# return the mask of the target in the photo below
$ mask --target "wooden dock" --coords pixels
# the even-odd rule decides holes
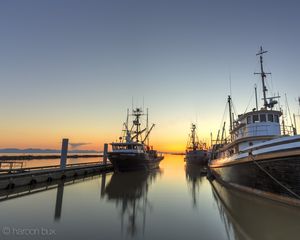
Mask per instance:
[[[18,187],[11,189],[1,189],[0,192],[0,202],[25,196],[30,195],[31,195],[49,190],[54,189],[56,189],[61,186],[66,186],[75,184],[101,177],[102,176],[102,181],[106,181],[104,180],[106,179],[103,180],[103,175],[104,177],[108,174],[112,174],[110,173],[90,173],[86,175],[79,175],[76,177],[68,178],[61,180],[54,180],[50,182],[45,182],[37,183],[33,185],[27,185]]]
[[[33,155],[28,154],[24,155],[15,155],[9,156],[11,155],[6,155],[0,156],[0,161],[9,160],[27,160],[52,159],[60,159],[61,157],[62,156],[58,154],[40,155]],[[75,158],[73,159],[82,158],[98,158],[103,157],[103,154],[70,154],[69,156],[68,154],[68,158]]]
[[[9,168],[0,170],[0,189],[10,189],[16,187],[24,186],[29,185],[34,185],[40,183],[69,178],[95,173],[108,172],[113,171],[113,166],[109,163],[106,164],[101,162],[90,162],[88,163],[69,164],[63,168],[59,165],[46,166],[27,168]]]

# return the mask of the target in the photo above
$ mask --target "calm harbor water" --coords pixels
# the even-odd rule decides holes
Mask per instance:
[[[58,158],[56,159],[41,159],[21,160],[6,160],[3,162],[16,162],[20,163],[21,162],[23,163],[22,167],[25,168],[35,167],[59,165],[60,163],[60,159]],[[92,157],[88,158],[83,157],[79,157],[77,158],[68,158],[67,160],[67,164],[71,164],[84,163],[102,161],[103,159],[102,157],[96,158]],[[6,156],[33,155],[43,156],[43,155],[47,156],[48,155],[60,155],[59,153],[55,153],[51,154],[47,153],[27,153],[23,154],[7,153],[2,153],[0,156]],[[3,168],[8,167],[10,166],[8,165],[3,164],[2,166]],[[79,153],[78,154],[74,153],[70,155],[83,155]],[[21,166],[17,164],[13,167],[19,167]],[[95,155],[95,153],[91,154],[83,154],[86,155]]]
[[[227,189],[215,183],[211,184],[201,173],[200,169],[186,167],[182,156],[166,155],[159,170],[150,172],[111,173],[64,182],[60,182],[50,187],[44,187],[41,191],[24,189],[11,192],[1,191],[0,209],[1,215],[0,219],[1,233],[0,239],[173,239],[221,239],[298,239],[300,234],[300,209],[279,204],[243,193]],[[97,161],[97,159],[88,159],[88,161]]]

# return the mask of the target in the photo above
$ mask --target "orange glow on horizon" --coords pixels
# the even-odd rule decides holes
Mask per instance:
[[[52,149],[61,149],[61,138],[69,138],[70,143],[88,143],[76,148],[68,148],[71,150],[103,150],[104,143],[110,143],[117,140],[121,133],[121,127],[116,120],[108,124],[103,123],[100,125],[94,122],[91,124],[77,125],[74,123],[58,125],[54,122],[52,125],[50,121],[41,123],[35,122],[21,122],[14,120],[17,122],[7,122],[0,127],[1,134],[0,143],[0,148],[17,148],[22,149],[29,148]],[[154,130],[150,138],[150,144],[155,150],[166,152],[184,152],[186,147],[186,143],[190,129],[189,128],[189,122],[180,122],[170,123],[167,121],[162,123],[156,128]],[[200,130],[201,136],[198,137],[201,139],[209,139],[209,134]]]
[[[62,138],[69,138],[69,143],[86,143],[79,147],[75,148],[68,147],[71,150],[77,149],[80,150],[97,150],[95,151],[103,150],[104,143],[110,143],[115,141],[117,139],[106,137],[95,137],[91,136],[83,137],[77,136],[75,135],[67,137],[67,135],[63,136],[52,136],[46,137],[38,135],[32,135],[30,136],[25,134],[19,136],[15,138],[11,136],[10,138],[0,139],[0,148],[18,148],[22,149],[29,148],[52,149],[60,149],[61,145]],[[154,139],[150,141],[150,146],[159,151],[166,152],[184,152],[186,147],[186,138],[166,138],[164,139],[160,139],[156,141]]]

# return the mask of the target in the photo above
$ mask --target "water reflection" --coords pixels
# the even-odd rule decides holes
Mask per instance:
[[[246,193],[232,189],[229,189],[221,185],[217,181],[213,181],[212,186],[213,196],[217,204],[219,212],[227,233],[228,239],[252,239],[259,240],[294,239],[298,239],[300,232],[299,223],[300,225],[300,209],[296,207],[292,207],[275,202]]]
[[[188,189],[192,196],[192,204],[193,208],[197,208],[198,207],[199,195],[199,190],[201,185],[205,179],[206,173],[204,173],[204,166],[199,165],[187,164],[185,165],[186,179],[188,185]]]
[[[63,200],[64,186],[64,181],[60,181],[58,184],[57,189],[56,201],[55,206],[55,214],[54,219],[55,221],[59,221],[60,217],[61,219],[62,204]]]
[[[56,187],[56,193],[54,213],[54,221],[57,222],[60,220],[62,213],[63,200],[64,192],[65,185],[69,186],[74,184],[83,182],[84,181],[88,181],[94,178],[99,176],[97,173],[96,175],[82,176],[80,176],[76,178],[70,178],[62,180],[58,180],[51,182],[45,182],[36,184],[32,186],[29,185],[17,187],[17,188],[5,190],[5,189],[0,191],[0,202],[25,197],[29,195],[32,195],[55,189]],[[102,173],[102,179],[106,177],[106,175]]]
[[[0,227],[21,228],[40,228],[55,229],[57,234],[49,239],[57,240],[72,239],[136,239],[140,240],[165,239],[179,240],[184,239],[253,239],[257,240],[282,239],[298,239],[300,234],[300,208],[282,205],[251,195],[224,188],[215,182],[210,182],[203,176],[201,167],[184,166],[183,156],[177,156],[167,155],[161,165],[163,176],[160,171],[148,172],[112,173],[80,177],[47,183],[0,191]],[[25,239],[20,236],[4,236],[0,231],[0,239]],[[45,239],[45,236],[35,236],[31,238],[26,236],[27,239]]]
[[[149,187],[155,180],[158,176],[162,174],[161,170],[156,170],[152,171],[138,171],[134,172],[124,173],[115,172],[112,176],[110,181],[105,188],[104,193],[101,197],[105,197],[108,202],[114,202],[116,205],[116,207],[119,211],[121,219],[121,234],[126,235],[131,237],[135,237],[140,230],[144,236],[144,234],[146,223],[146,219],[147,211],[152,211],[153,207],[151,203],[147,198]],[[126,229],[124,233],[124,225]]]

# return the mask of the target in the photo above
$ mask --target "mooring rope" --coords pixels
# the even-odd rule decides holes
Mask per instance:
[[[249,155],[252,161],[264,172],[273,180],[282,187],[290,193],[299,199],[300,199],[300,196],[296,193],[292,191],[292,190],[285,186],[279,181],[274,177],[258,163],[257,162],[254,158],[253,154],[251,153],[253,152],[249,152]]]

